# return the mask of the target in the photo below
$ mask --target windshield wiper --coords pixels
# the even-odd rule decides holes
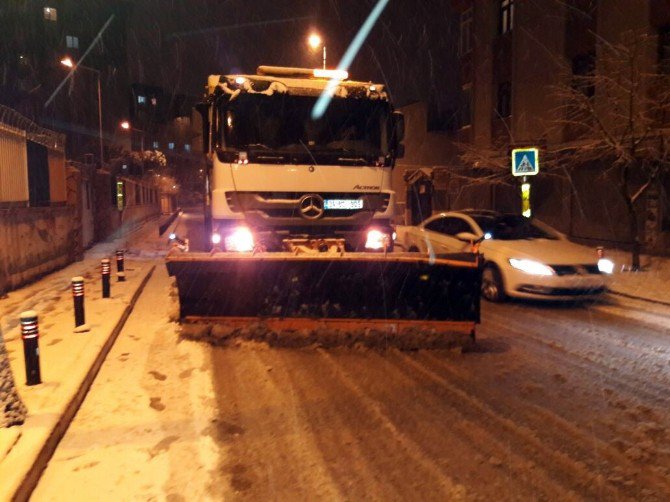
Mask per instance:
[[[366,164],[368,163],[367,159],[366,159],[362,157],[339,157],[337,159],[339,162],[343,162],[361,164]]]
[[[271,150],[271,148],[264,144],[260,143],[256,143],[254,144],[250,144],[246,145],[246,148],[249,149],[254,149]]]

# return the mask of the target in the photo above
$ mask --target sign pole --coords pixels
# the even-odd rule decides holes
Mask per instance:
[[[539,169],[539,149],[535,147],[530,147],[526,148],[517,148],[512,150],[512,175],[516,177],[521,177],[521,205],[522,215],[529,218],[531,217],[531,206],[530,199],[531,185],[528,176],[538,175]]]
[[[531,185],[526,176],[523,176],[522,180],[521,189],[522,213],[523,216],[530,218],[531,216],[530,195]]]

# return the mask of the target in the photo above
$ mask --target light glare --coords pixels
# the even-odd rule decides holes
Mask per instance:
[[[344,70],[314,69],[313,72],[314,77],[321,78],[326,78],[338,81],[344,80],[348,79],[348,72]]]
[[[321,46],[322,42],[322,41],[321,37],[317,34],[316,33],[312,33],[308,38],[308,42],[309,46],[313,49],[316,49]]]
[[[600,272],[608,274],[612,274],[614,269],[614,264],[611,260],[603,258],[598,260],[598,268]]]
[[[350,44],[338,66],[337,69],[347,71],[361,48],[367,37],[389,2],[389,0],[379,0],[363,24]],[[337,84],[336,80],[331,79],[326,88],[319,97],[312,110],[311,115],[312,119],[317,120],[323,116],[332,98],[332,90]]]
[[[373,229],[373,230],[368,231],[367,236],[365,248],[368,249],[378,250],[386,248],[388,244],[389,236],[381,231]]]
[[[226,251],[243,252],[248,252],[253,250],[254,246],[254,240],[251,231],[245,227],[239,227],[234,230],[225,240]]]

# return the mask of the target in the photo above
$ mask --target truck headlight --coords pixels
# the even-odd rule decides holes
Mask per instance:
[[[512,267],[526,273],[533,275],[545,276],[549,276],[554,275],[553,269],[547,265],[543,264],[539,262],[527,259],[516,259],[510,258],[509,262]]]
[[[240,252],[246,252],[253,251],[254,247],[254,240],[251,231],[245,227],[237,227],[232,232],[225,240],[225,246],[227,251]]]
[[[367,236],[365,246],[366,249],[379,250],[384,249],[389,246],[390,236],[382,231],[376,229],[372,229],[367,232]]]
[[[602,258],[598,260],[598,268],[601,273],[612,274],[614,269],[614,265],[613,261],[610,260],[605,258]]]
[[[215,245],[217,245],[221,243],[221,235],[217,233],[213,233],[211,237],[211,242]]]

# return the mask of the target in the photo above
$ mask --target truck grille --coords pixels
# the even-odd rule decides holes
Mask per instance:
[[[549,265],[555,272],[559,276],[583,274],[601,274],[597,264],[582,264],[580,265]]]
[[[300,216],[299,207],[300,199],[307,193],[295,192],[226,192],[225,196],[228,205],[233,212],[252,212],[266,218],[294,218],[304,221]],[[322,219],[342,219],[351,218],[363,213],[385,212],[390,202],[390,194],[384,193],[352,193],[322,192],[318,194],[324,199],[363,199],[363,208],[352,210],[325,210]]]

